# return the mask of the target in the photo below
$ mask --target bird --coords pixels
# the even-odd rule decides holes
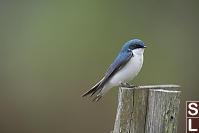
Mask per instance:
[[[125,43],[120,52],[113,63],[111,64],[106,73],[104,77],[88,91],[82,95],[82,97],[86,97],[87,96],[91,97],[96,93],[98,94],[94,97],[93,101],[99,101],[105,93],[109,91],[113,87],[121,85],[122,86],[129,86],[128,82],[132,80],[140,71],[142,67],[143,63],[143,59],[144,49],[148,47],[140,40],[138,39],[134,39]]]

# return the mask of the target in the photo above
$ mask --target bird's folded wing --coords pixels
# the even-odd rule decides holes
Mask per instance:
[[[111,63],[111,65],[106,73],[106,74],[103,79],[99,85],[99,87],[103,87],[106,82],[117,72],[120,70],[126,65],[133,55],[133,53],[129,53],[131,54],[123,55],[121,56],[120,54],[116,59],[112,65]]]
[[[88,95],[92,96],[93,95],[99,90],[101,90],[105,84],[112,76],[126,65],[133,55],[133,53],[129,53],[124,55],[119,55],[114,62],[109,68],[106,74],[102,79],[103,80],[99,80],[101,81],[99,82],[88,91],[81,96],[84,97]],[[96,100],[96,101],[100,99],[101,98],[97,96],[94,100]]]

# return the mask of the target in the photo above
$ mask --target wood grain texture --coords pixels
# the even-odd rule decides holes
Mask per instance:
[[[180,95],[179,86],[177,85],[151,85],[149,86],[140,86],[132,88],[126,88],[122,87],[119,89],[117,114],[116,117],[113,133],[176,133],[177,131],[177,120],[179,109],[180,99]]]

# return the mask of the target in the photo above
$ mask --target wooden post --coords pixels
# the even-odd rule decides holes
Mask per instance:
[[[179,89],[179,85],[153,85],[151,86],[142,86],[131,88],[127,88],[121,87],[119,90],[119,95],[118,99],[119,101],[118,105],[116,118],[113,133],[177,133],[177,120],[179,109],[180,99],[180,95],[181,91],[177,90]]]

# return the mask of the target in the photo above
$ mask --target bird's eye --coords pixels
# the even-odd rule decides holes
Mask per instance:
[[[138,48],[142,48],[142,46],[137,44],[135,44],[135,47]]]

